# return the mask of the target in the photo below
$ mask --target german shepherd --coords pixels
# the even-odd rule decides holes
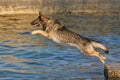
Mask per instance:
[[[40,12],[39,15],[35,20],[31,22],[31,25],[35,26],[39,26],[41,28],[40,30],[36,30],[31,33],[32,34],[40,34],[51,39],[56,42],[61,43],[65,43],[75,46],[82,51],[85,55],[90,56],[95,56],[99,58],[102,63],[105,63],[105,59],[107,59],[101,54],[99,54],[101,53],[97,51],[97,48],[104,50],[105,53],[108,53],[109,52],[107,48],[102,44],[93,40],[92,40],[88,38],[86,38],[76,33],[69,30],[57,20],[54,20],[49,18],[44,15],[43,16]]]

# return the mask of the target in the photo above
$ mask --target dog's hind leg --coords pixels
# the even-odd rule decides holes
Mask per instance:
[[[31,34],[35,35],[36,34],[40,34],[46,37],[49,37],[49,34],[46,32],[42,30],[36,30],[31,33]]]
[[[99,58],[102,63],[105,63],[105,59],[107,59],[101,54],[97,51],[89,51],[88,54],[88,56],[95,56]]]
[[[78,48],[82,50],[85,55],[90,56],[95,56],[99,58],[102,63],[105,63],[105,59],[107,59],[101,54],[97,51],[96,51],[92,45],[88,44],[89,45],[78,45]]]

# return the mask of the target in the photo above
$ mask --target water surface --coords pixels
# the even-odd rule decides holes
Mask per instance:
[[[0,74],[1,72],[0,79],[3,80],[104,80],[104,65],[100,62],[98,58],[85,56],[76,48],[68,45],[55,43],[55,42],[44,37],[39,35],[30,35],[31,31],[38,29],[33,27],[30,24],[31,21],[37,17],[37,15],[1,15],[0,18]],[[52,15],[50,16],[56,19],[57,19],[65,25],[69,29],[82,35],[93,39],[102,43],[108,47],[110,51],[109,55],[104,54],[107,58],[106,64],[107,63],[120,62],[120,16],[117,14],[101,14],[103,15],[97,14],[82,14],[78,15],[58,14],[56,15]]]

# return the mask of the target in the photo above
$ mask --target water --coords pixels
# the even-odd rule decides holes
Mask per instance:
[[[0,74],[0,80],[104,80],[104,65],[100,62],[98,58],[94,57],[92,57],[84,56],[77,48],[63,44],[59,44],[54,42],[53,41],[39,35],[31,35],[30,32],[38,28],[31,27],[30,23],[37,15],[3,15],[5,16],[0,16]],[[120,62],[120,32],[120,16],[116,14],[86,14],[74,15],[62,14],[58,14],[51,17],[55,18],[59,20],[66,25],[67,28],[82,35],[93,39],[99,41],[105,45],[109,48],[110,52],[108,55],[104,54],[107,58],[106,64],[107,63]]]

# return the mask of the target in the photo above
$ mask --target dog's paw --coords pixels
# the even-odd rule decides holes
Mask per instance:
[[[34,31],[30,33],[33,35],[38,34],[38,31]]]
[[[34,31],[30,33],[33,35],[35,35],[37,33]]]
[[[39,34],[41,33],[41,30],[36,30],[31,32],[32,35]]]

